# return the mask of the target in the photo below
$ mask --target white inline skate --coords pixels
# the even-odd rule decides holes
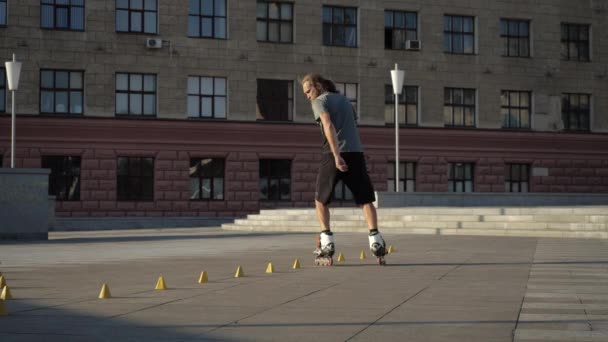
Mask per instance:
[[[315,265],[320,266],[329,266],[333,265],[333,257],[335,250],[335,242],[332,231],[322,231],[317,237],[317,247],[313,253],[315,256]]]
[[[373,229],[375,230],[371,230],[368,237],[369,239],[370,250],[373,255],[377,257],[379,265],[386,265],[385,256],[387,253],[386,246],[385,242],[380,233],[377,229]]]

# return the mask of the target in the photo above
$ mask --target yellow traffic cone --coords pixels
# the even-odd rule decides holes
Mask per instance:
[[[293,264],[292,268],[295,269],[300,269],[301,265],[300,267],[300,263],[298,259],[296,258]]]
[[[244,272],[241,266],[239,265],[237,268],[237,270],[234,276],[235,278],[244,277]]]
[[[164,278],[160,275],[156,285],[155,290],[166,290],[167,288],[166,284],[165,283]]]
[[[101,290],[98,298],[101,299],[107,299],[112,297],[108,285],[105,283],[104,283]]]
[[[12,295],[8,286],[4,286],[2,291],[0,295],[0,299],[5,300],[13,299]]]
[[[7,285],[5,279],[3,275],[0,275],[0,288],[2,288]]]
[[[360,259],[365,259],[366,257],[366,255],[364,251],[362,250],[360,254]]]
[[[273,266],[271,262],[269,262],[266,269],[266,273],[273,273],[274,271],[274,270]]]
[[[8,312],[4,304],[4,300],[1,300],[0,298],[0,316],[8,316]]]
[[[392,245],[389,245],[388,252],[388,254],[396,252],[395,251],[395,250]]]
[[[337,259],[338,262],[344,262],[345,260],[344,256],[342,252],[340,252]]]
[[[207,283],[208,281],[208,277],[206,272],[204,271],[203,271],[200,276],[198,282],[198,283],[202,284],[203,283]]]

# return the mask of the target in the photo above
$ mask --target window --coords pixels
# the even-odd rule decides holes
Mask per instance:
[[[260,199],[265,200],[291,200],[291,160],[260,160],[259,185],[260,183]]]
[[[505,192],[529,192],[529,186],[530,164],[507,164],[505,170]]]
[[[188,37],[226,39],[227,37],[227,19],[226,0],[189,0],[188,21]]]
[[[116,73],[116,115],[156,116],[156,75],[152,74],[122,73]]]
[[[356,83],[345,83],[335,82],[335,85],[340,94],[341,94],[347,97],[353,107],[353,108],[357,113],[358,103],[358,84]]]
[[[84,0],[41,0],[41,10],[40,19],[42,28],[71,30],[82,31],[84,30]]]
[[[83,71],[55,70],[40,70],[40,113],[47,114],[83,114]]]
[[[218,77],[204,77],[190,76],[188,79],[188,94],[187,105],[188,117],[195,118],[226,118],[226,78]]]
[[[468,16],[462,16],[444,15],[444,52],[455,54],[475,54],[475,40],[474,17]]]
[[[402,50],[406,49],[406,41],[411,40],[418,40],[417,27],[417,12],[393,11],[387,10],[385,13],[385,49],[393,49]]]
[[[400,95],[398,95],[398,104],[399,124],[401,125],[418,126],[418,86],[404,86]],[[385,123],[394,125],[395,119],[395,97],[392,85],[385,85]]]
[[[444,123],[446,127],[475,127],[476,93],[475,89],[455,88],[445,88],[444,93]]]
[[[286,43],[293,43],[293,3],[262,1],[257,1],[257,40],[260,41]]]
[[[586,61],[590,61],[590,56],[589,33],[590,26],[583,24],[573,24],[561,23],[561,55],[563,60]]]
[[[531,93],[527,91],[519,91],[503,90],[501,93],[501,114],[503,121],[502,128],[523,129],[529,129],[531,126],[530,122],[531,112]]]
[[[404,192],[415,192],[415,187],[416,163],[412,162],[399,162],[399,191]],[[391,192],[395,192],[395,161],[388,162],[387,179],[387,191]]]
[[[119,157],[117,165],[117,199],[120,201],[152,201],[154,198],[154,158],[146,157]]]
[[[5,68],[0,68],[0,73],[2,73],[2,75],[0,75],[0,113],[2,113],[6,112],[6,92],[7,88],[6,73]]]
[[[224,159],[204,158],[200,159],[191,159],[189,172],[190,176],[190,200],[224,200],[224,178],[225,164]]]
[[[563,93],[562,96],[562,118],[564,125],[564,129],[570,131],[590,131],[590,94]]]
[[[256,115],[258,120],[279,121],[289,121],[293,120],[293,81],[277,80],[257,79],[257,110]]]
[[[505,19],[501,19],[500,23],[501,25],[501,37],[503,41],[503,56],[512,57],[530,57],[530,42],[529,21],[523,20]]]
[[[334,193],[333,191],[332,198],[333,200],[342,201],[346,201],[353,200],[353,195],[349,188],[346,186],[342,180],[339,180],[334,188]]]
[[[0,26],[6,26],[7,24],[7,0],[0,0]]]
[[[157,26],[157,14],[158,16],[157,0],[116,0],[116,32],[147,33],[154,34],[158,33]]]
[[[357,47],[357,8],[349,7],[323,6],[323,44],[330,46]]]
[[[77,156],[42,156],[41,163],[41,167],[52,170],[49,176],[49,186],[48,190],[50,195],[56,196],[56,200],[61,201],[76,201],[80,200],[80,181],[81,157]]]
[[[448,174],[448,192],[474,192],[474,184],[473,180],[474,174],[474,168],[473,163],[449,163]]]

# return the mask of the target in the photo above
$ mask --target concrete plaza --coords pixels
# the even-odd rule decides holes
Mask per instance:
[[[608,341],[608,240],[410,235],[385,234],[386,241],[397,251],[389,255],[387,267],[378,266],[368,253],[366,233],[336,233],[338,249],[347,259],[333,267],[315,267],[312,262],[313,234],[283,233],[249,233],[208,228],[51,233],[49,242],[0,242],[0,267],[14,298],[3,302],[9,316],[0,316],[0,341],[370,341]],[[111,299],[97,299],[103,282],[109,284]],[[164,277],[169,290],[153,290],[160,275]],[[203,285],[196,282],[202,270],[208,272],[209,282]],[[233,278],[238,265],[243,267],[245,277]],[[296,257],[301,263],[302,269],[291,269]],[[265,273],[268,262],[272,262],[275,273]],[[367,259],[359,260],[361,249],[369,255]]]

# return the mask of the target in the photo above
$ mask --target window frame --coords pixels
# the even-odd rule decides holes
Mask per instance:
[[[532,127],[532,91],[514,90],[506,90],[501,90],[501,109],[502,127],[503,129],[530,130]],[[528,114],[527,123],[528,121],[528,126],[522,126],[521,123],[522,111],[524,111],[527,110]],[[517,125],[511,125],[512,112],[516,112],[519,113],[517,117],[518,123]],[[518,98],[519,105],[511,105],[511,94],[517,94]],[[522,100],[521,102],[522,95],[527,95],[528,106],[521,106]],[[504,117],[506,110],[508,113],[508,120]],[[506,96],[507,104],[503,103],[503,100]],[[506,121],[509,125],[504,125]]]
[[[471,162],[448,162],[448,192],[459,193],[470,193],[475,192],[474,180],[475,172],[475,164]],[[464,168],[462,171],[462,178],[457,175],[458,170],[454,170],[458,167]],[[462,191],[457,191],[458,184],[462,184]],[[470,178],[467,178],[467,167],[469,167]],[[470,191],[467,191],[467,184],[471,185],[470,186]]]
[[[188,76],[187,95],[187,102],[186,115],[188,119],[209,119],[226,120],[227,116],[227,98],[228,96],[227,91],[228,81],[226,77],[212,76],[197,76],[191,75]],[[191,97],[198,97],[198,116],[191,115],[189,102]],[[207,94],[203,93],[203,88],[202,86],[204,79],[211,79],[212,89],[212,94]],[[210,99],[211,107],[211,116],[204,116],[203,111],[204,99]],[[216,100],[219,100],[223,98],[224,107],[224,111],[223,115],[216,113]],[[190,93],[190,80],[196,78],[198,81],[198,93]],[[224,83],[223,95],[220,91],[216,92],[216,88],[217,84],[216,80],[222,79]]]
[[[292,179],[293,169],[293,161],[289,159],[259,159],[259,201],[277,201],[288,202],[292,200],[292,189],[293,183]],[[281,167],[285,167],[287,165],[277,165],[280,163],[289,163],[289,176],[281,175],[273,175],[273,170],[281,170]],[[283,197],[281,193],[282,185],[281,187],[282,180],[288,180],[288,185],[289,191],[288,198],[281,198]],[[271,197],[272,180],[277,180],[278,184],[278,198]],[[264,178],[266,180],[265,184],[267,189],[266,199],[263,195],[262,187]],[[262,172],[268,172],[267,175]]]
[[[157,92],[158,88],[158,79],[156,74],[146,73],[116,72],[115,75],[115,117],[144,118],[155,118],[158,114],[158,96]],[[131,95],[141,95],[141,114],[131,113]],[[118,98],[119,94],[127,94],[127,113],[118,113]],[[150,95],[154,95],[154,114],[145,114],[145,98]],[[141,91],[131,90],[131,77],[140,75],[142,79]],[[118,90],[118,75],[127,75],[127,90]],[[154,76],[154,91],[145,91],[146,76]]]
[[[420,107],[419,105],[420,101],[420,87],[415,85],[404,85],[400,95],[398,95],[399,125],[401,127],[418,127],[419,123],[420,115],[419,111]],[[385,107],[384,112],[386,126],[394,126],[395,108],[395,104],[394,93],[392,85],[385,84]],[[410,123],[408,113],[412,105],[415,109],[415,123]],[[408,91],[415,91],[415,96],[408,97]],[[409,102],[410,98],[415,98],[415,102]],[[390,107],[390,121],[389,118],[389,105]],[[403,117],[403,121],[399,120]]]
[[[418,40],[418,12],[414,11],[394,10],[385,9],[384,14],[384,38],[385,36],[384,47],[387,50],[406,50],[406,42],[409,40]],[[395,47],[393,44],[397,38],[395,37],[396,33],[402,33],[403,41],[401,47]],[[395,19],[397,15],[403,15],[403,27],[395,27]],[[415,25],[413,29],[408,27],[408,16],[413,14],[415,17]],[[392,15],[391,22],[391,26],[387,26],[388,15]],[[411,39],[408,39],[408,33],[413,32],[415,38]],[[390,46],[386,43],[390,42]],[[389,39],[390,34],[390,41]]]
[[[256,81],[257,88],[256,101],[256,121],[261,122],[293,122],[295,114],[294,87],[294,80],[270,79],[266,79],[258,78]],[[261,91],[261,85],[267,82],[285,82],[287,86],[287,114],[278,113],[265,114],[266,105],[260,106],[261,99],[268,101],[267,103],[272,103],[278,101],[285,101],[274,93],[270,98],[262,97],[266,93]],[[266,119],[265,116],[270,116],[270,119]],[[279,120],[275,118],[279,116]],[[287,117],[284,120],[283,117]]]
[[[413,161],[399,161],[399,192],[416,192],[416,171],[417,163]],[[389,160],[387,166],[387,192],[395,192],[395,160]]]
[[[116,183],[116,199],[118,202],[133,201],[131,202],[139,201],[143,202],[145,201],[149,202],[154,201],[154,197],[155,157],[117,156]],[[141,172],[136,175],[130,175],[132,161],[140,163]],[[145,175],[143,161],[147,160],[151,161],[151,175]],[[127,159],[127,164],[126,168],[129,172],[125,175],[121,174],[121,159]],[[135,186],[131,183],[133,179],[138,179],[139,188],[137,189],[137,193],[133,191]],[[150,183],[151,189],[145,189],[147,179]],[[121,181],[125,182],[126,189],[121,188]],[[150,194],[143,194],[146,190],[150,190]],[[123,193],[124,189],[127,192]]]
[[[531,47],[530,34],[531,20],[523,19],[500,18],[500,31],[501,29],[500,38],[504,41],[502,57],[508,57],[531,58]],[[517,45],[517,53],[511,55],[511,48],[510,43],[515,41]],[[521,25],[527,25],[527,35],[521,35]],[[517,32],[511,32],[511,24],[517,24]],[[522,46],[526,46],[527,50],[522,54]],[[506,34],[503,30],[506,26]],[[527,54],[524,53],[527,51]]]
[[[40,69],[39,74],[39,113],[45,115],[58,115],[83,116],[85,111],[85,70],[53,69]],[[66,105],[67,111],[63,112],[59,112],[56,110],[57,106],[57,92],[67,92],[67,101]],[[51,92],[53,95],[53,111],[43,111],[43,92]],[[71,95],[75,92],[80,93],[82,112],[71,112],[72,103]],[[68,72],[68,88],[57,88],[56,79],[57,80],[57,72]],[[53,88],[43,87],[43,72],[53,72]],[[71,88],[72,79],[71,77],[72,73],[81,73],[81,83],[82,88]]]
[[[272,1],[258,0],[256,3],[257,8],[256,13],[256,40],[259,42],[286,44],[294,44],[294,3],[283,1]],[[269,29],[271,24],[276,24],[278,30],[277,35],[279,40],[270,40],[270,31]],[[290,29],[290,35],[288,40],[283,40],[282,30],[281,29],[283,24],[287,24]],[[270,5],[275,3],[279,7],[277,11],[279,18],[271,18],[270,13]],[[290,19],[283,19],[283,6],[290,6]],[[266,10],[265,17],[259,17],[260,8],[258,7],[262,4],[266,4]],[[265,39],[260,39],[259,35],[260,35],[259,26],[260,24],[265,25]]]
[[[344,6],[326,5],[322,5],[322,22],[323,42],[323,46],[358,48],[359,46],[359,12],[357,7]],[[354,10],[355,14],[354,18],[356,22],[354,24],[350,23],[335,23],[336,15],[334,14],[334,10],[338,10],[343,11],[343,21],[346,16],[344,15],[344,11],[348,10],[350,11]],[[347,45],[347,34],[346,32],[348,28],[354,28],[354,45]],[[344,41],[343,43],[336,42],[337,39],[334,38],[334,32],[339,30],[337,29],[342,28],[344,33],[342,37]],[[326,9],[331,11],[331,22],[325,22],[325,12]],[[329,40],[326,42],[326,32],[329,36]]]
[[[218,0],[223,2],[224,15],[216,13],[216,0],[212,0],[212,15],[204,14],[202,9],[204,0],[190,0],[188,6],[187,38],[212,39],[228,40],[228,0]],[[198,26],[198,35],[191,35],[190,28],[190,20],[194,18],[197,20]],[[206,20],[211,20],[211,35],[207,36],[203,34],[203,24]],[[216,22],[221,20],[224,22],[223,29],[223,37],[216,32]],[[190,1],[198,1],[198,13],[191,13]]]
[[[591,61],[591,24],[584,24],[561,22],[560,27],[561,59],[566,61],[589,62]],[[576,29],[577,33],[577,39],[571,39],[571,29]],[[581,39],[581,29],[586,29],[586,39]],[[582,47],[587,55],[582,57],[580,53]],[[576,57],[572,57],[572,49],[576,49]],[[571,43],[575,45],[575,48],[571,47]],[[567,54],[563,54],[565,50]],[[565,32],[566,37],[563,36]]]
[[[477,90],[473,88],[460,88],[444,87],[444,127],[449,128],[474,128],[477,126],[476,124],[477,96]],[[462,124],[460,125],[455,124],[455,109],[459,108],[463,109],[462,110]],[[462,103],[458,103],[453,101],[454,97],[454,91],[462,91]],[[467,96],[466,92],[473,92],[473,104],[467,104],[465,100],[466,100]],[[466,109],[471,109],[472,115],[471,119],[472,123],[471,125],[466,125],[467,119]],[[451,109],[451,124],[446,123],[446,111],[449,106]],[[448,102],[446,98],[446,91],[450,91],[451,95],[450,96],[451,102]]]
[[[445,14],[443,22],[444,48],[444,53],[459,55],[475,55],[477,51],[476,32],[476,16],[459,15]],[[454,36],[461,36],[462,47],[462,51],[458,51],[454,47]],[[470,37],[472,41],[472,52],[465,52],[465,37]],[[469,19],[472,21],[471,32],[465,31],[465,25],[464,20]],[[454,30],[454,20],[458,19],[462,21],[460,30]],[[448,18],[450,21],[449,28],[448,30],[446,21]],[[448,38],[450,38],[449,48],[446,49]]]
[[[4,4],[4,16],[2,17],[0,17],[0,28],[7,27],[8,25],[8,0],[0,0],[0,4]]]
[[[81,187],[82,156],[44,155],[41,158],[41,167],[51,169],[48,182],[48,194],[51,196],[55,196],[55,201],[65,201],[67,202],[80,201]],[[74,198],[70,198],[70,185],[74,184],[75,181],[76,187],[74,194]],[[60,170],[54,168],[60,164],[64,167]],[[71,172],[77,169],[77,172]]]
[[[531,182],[530,183],[531,175],[531,165],[524,163],[507,163],[505,167],[505,176],[504,180],[505,184],[505,192],[514,193],[526,193],[530,192]],[[518,179],[514,179],[513,174],[514,169],[518,169],[517,176]],[[522,184],[526,184],[526,188],[522,190]],[[516,185],[517,189],[513,189]]]
[[[0,99],[2,102],[0,106],[0,113],[6,113],[7,98],[7,94],[8,86],[6,76],[6,71],[4,67],[0,67],[0,71],[2,74],[0,77],[0,95],[1,99]]]
[[[86,14],[85,9],[85,0],[82,0],[82,4],[72,4],[73,0],[70,0],[68,4],[57,4],[57,0],[40,0],[40,28],[44,30],[53,30],[76,31],[81,32],[85,31]],[[58,9],[63,9],[67,10],[67,27],[57,27],[57,21]],[[44,26],[43,19],[43,12],[45,7],[52,7],[53,16],[52,21],[52,26]],[[81,19],[79,23],[80,28],[74,28],[72,20],[73,10],[75,8],[82,8]]]
[[[225,201],[225,189],[226,173],[225,164],[226,166],[225,158],[209,157],[202,157],[200,158],[191,158],[190,161],[189,177],[190,183],[190,201]],[[203,163],[206,159],[215,165],[209,165],[213,168],[221,168],[221,176],[204,174]],[[203,186],[203,185],[207,179],[209,183],[209,197],[204,197]],[[217,197],[215,179],[221,179],[221,192]],[[197,192],[198,196],[194,197],[192,191],[193,190],[192,183],[193,181],[197,181]],[[193,170],[194,166],[198,169]]]
[[[587,93],[562,93],[562,107],[561,109],[562,119],[564,126],[564,131],[575,132],[591,132],[591,117],[592,99],[592,95]],[[578,97],[577,102],[580,104],[574,108],[576,109],[570,110],[571,106],[570,105],[566,106],[566,103],[570,104],[572,103],[572,97]],[[588,105],[587,110],[581,109],[580,102],[582,96],[586,97],[587,105]],[[572,128],[571,121],[573,113],[575,116],[578,124],[578,128]],[[581,127],[581,116],[586,116],[586,127]],[[566,102],[566,97],[568,97],[568,101]]]
[[[158,35],[159,33],[158,3],[159,0],[149,0],[154,2],[155,6],[155,10],[146,9],[146,4],[148,0],[142,0],[142,8],[140,9],[132,8],[131,3],[132,0],[123,0],[128,2],[127,7],[119,7],[119,1],[117,0],[115,3],[115,33],[128,33],[139,34]],[[127,24],[128,30],[119,30],[119,12],[126,12],[128,17]],[[154,19],[155,23],[153,32],[146,31],[146,13],[154,13]],[[140,30],[132,30],[132,20],[133,14],[138,14],[136,13],[141,13],[141,17]]]
[[[359,84],[351,82],[334,82],[334,84],[339,93],[347,98],[353,107],[355,113],[358,113],[358,109],[359,103]],[[349,85],[351,90],[354,85],[355,93],[355,97],[350,96]]]

